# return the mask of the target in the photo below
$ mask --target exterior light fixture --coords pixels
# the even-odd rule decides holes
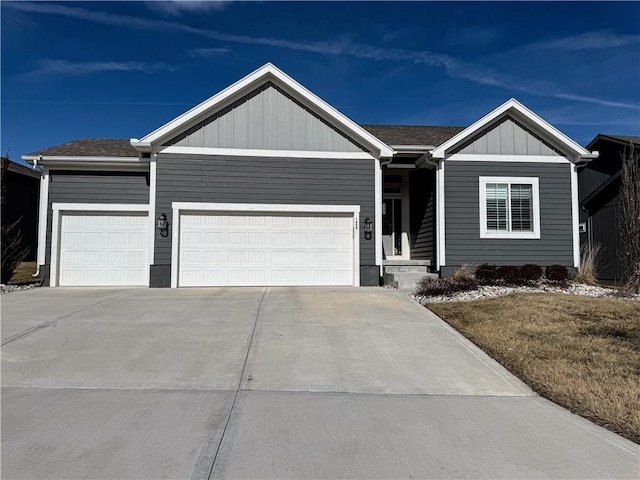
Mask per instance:
[[[369,217],[366,217],[365,221],[364,222],[364,237],[367,241],[372,239],[372,223]]]
[[[157,227],[162,237],[167,237],[169,232],[169,223],[167,219],[166,213],[162,213],[157,220]]]

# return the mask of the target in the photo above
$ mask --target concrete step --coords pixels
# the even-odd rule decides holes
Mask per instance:
[[[391,286],[403,291],[415,291],[417,282],[424,277],[438,278],[438,275],[434,273],[424,273],[404,272],[402,273],[385,273],[383,277],[384,284]]]
[[[397,265],[384,265],[383,268],[384,272],[389,273],[425,273],[425,274],[429,272],[429,266],[423,265],[409,265],[403,266]]]
[[[413,266],[417,265],[426,266],[431,266],[431,260],[389,260],[385,259],[383,262],[383,266]]]

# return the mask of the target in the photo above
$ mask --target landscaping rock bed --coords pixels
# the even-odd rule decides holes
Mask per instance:
[[[17,291],[28,290],[39,287],[41,285],[38,283],[33,283],[29,284],[24,284],[4,285],[0,285],[0,293],[2,294],[9,293]]]
[[[481,286],[473,290],[456,292],[448,295],[428,296],[409,293],[409,295],[421,304],[447,302],[473,301],[478,299],[498,297],[515,293],[559,293],[571,295],[582,295],[592,297],[622,297],[617,289],[595,286],[591,286],[573,282],[566,285],[541,284],[534,286]],[[640,295],[634,295],[626,298],[631,298],[636,300],[640,300]]]

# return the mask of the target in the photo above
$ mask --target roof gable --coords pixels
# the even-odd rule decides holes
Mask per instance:
[[[598,155],[594,155],[527,108],[515,99],[511,99],[506,102],[432,151],[433,158],[444,158],[458,147],[468,142],[481,132],[505,117],[509,116],[545,142],[567,155],[572,160],[593,158]]]
[[[313,112],[300,102],[271,82],[267,82],[248,93],[228,106],[201,121],[179,135],[164,143],[163,146],[254,149],[271,149],[307,151],[358,152],[366,150]]]
[[[132,139],[130,144],[141,151],[150,151],[153,146],[160,146],[182,134],[267,83],[272,83],[288,95],[336,130],[371,152],[376,157],[391,157],[393,152],[390,147],[342,114],[270,63],[267,64],[215,95],[147,135],[140,140]]]

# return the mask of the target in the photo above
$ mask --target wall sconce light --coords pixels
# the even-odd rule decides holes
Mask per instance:
[[[366,217],[365,221],[364,222],[364,237],[367,241],[372,239],[372,223],[369,217]]]
[[[161,237],[167,237],[169,232],[169,221],[168,223],[167,217],[165,213],[162,213],[157,220],[157,227],[160,232]]]

